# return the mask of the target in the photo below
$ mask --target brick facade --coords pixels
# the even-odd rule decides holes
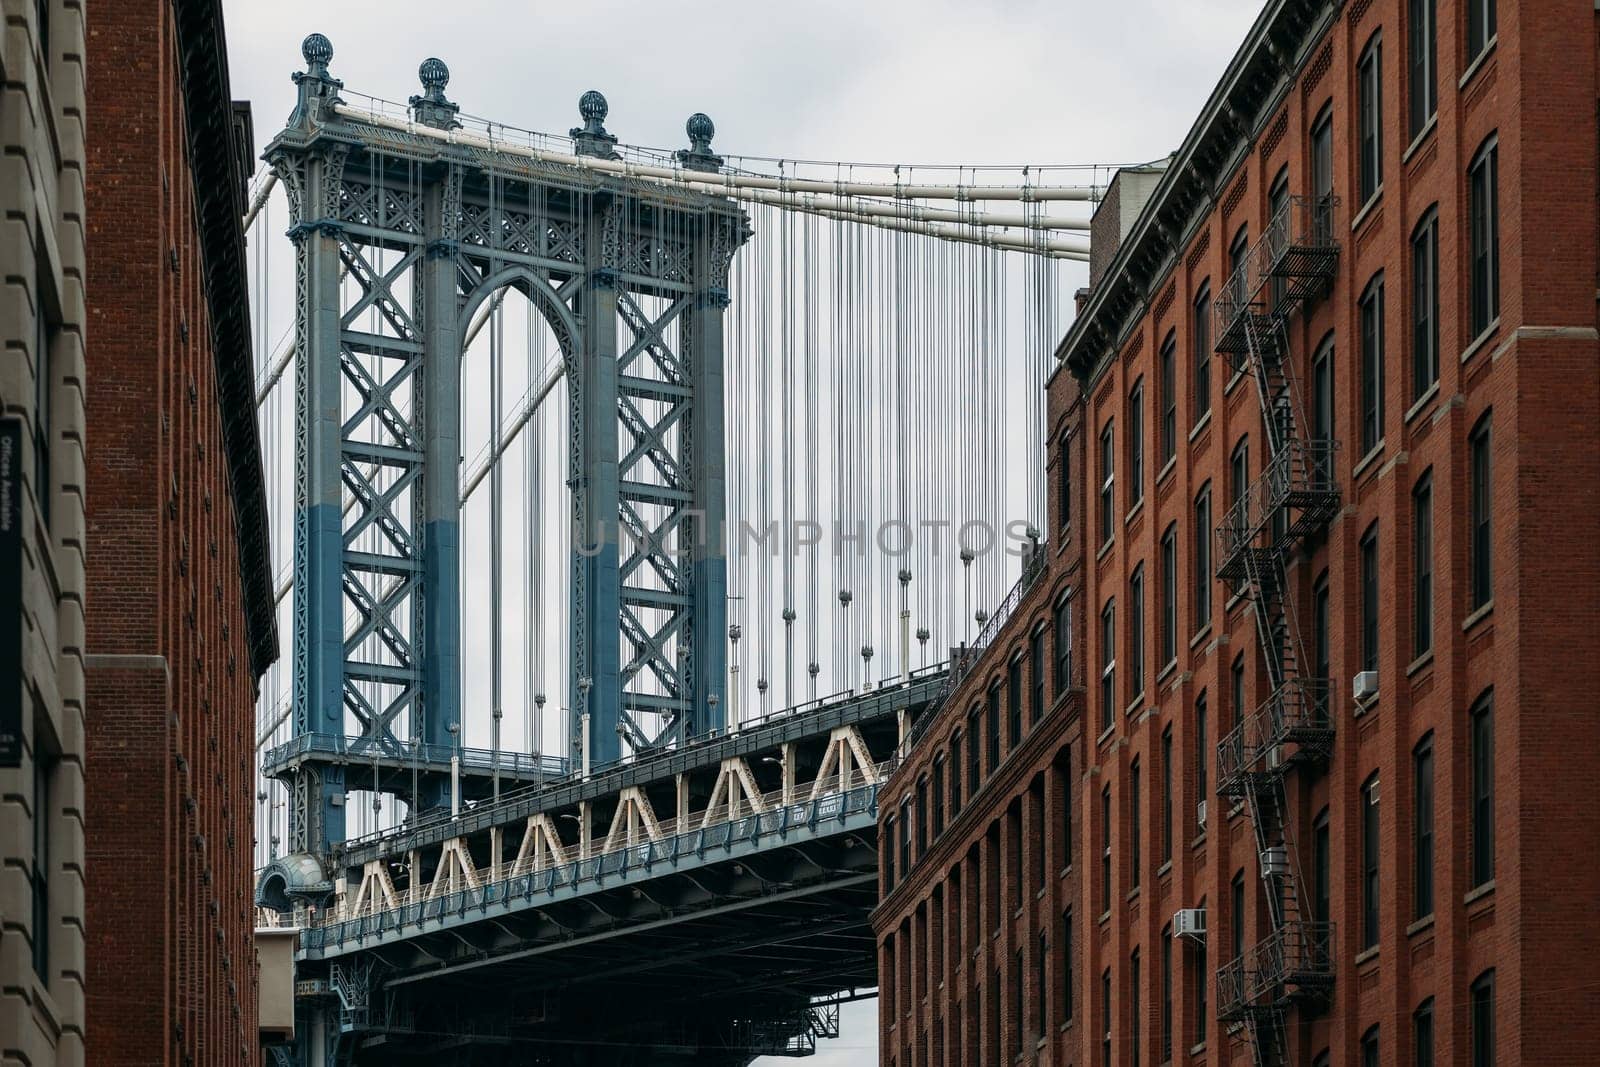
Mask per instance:
[[[1042,750],[1014,775],[1005,764],[885,898],[876,921],[882,950],[882,1064],[1251,1063],[1257,1028],[1218,1017],[1240,957],[1264,974],[1261,949],[1279,943],[1255,835],[1258,809],[1216,792],[1238,737],[1257,736],[1256,714],[1280,707],[1255,621],[1255,597],[1216,578],[1234,465],[1260,490],[1270,454],[1255,373],[1236,375],[1214,346],[1221,324],[1213,308],[1229,289],[1231,247],[1242,228],[1254,250],[1270,228],[1281,174],[1287,192],[1314,198],[1318,124],[1327,119],[1337,248],[1327,284],[1284,316],[1301,440],[1338,442],[1330,467],[1338,504],[1328,519],[1285,542],[1286,615],[1298,629],[1298,671],[1331,733],[1327,754],[1309,759],[1301,742],[1268,745],[1246,777],[1284,784],[1288,859],[1299,896],[1287,910],[1333,925],[1317,937],[1319,994],[1291,981],[1271,1061],[1289,1064],[1582,1063],[1599,1038],[1600,990],[1592,982],[1600,939],[1589,913],[1600,880],[1600,816],[1586,800],[1575,755],[1600,748],[1600,721],[1580,665],[1593,659],[1600,610],[1600,343],[1596,343],[1598,24],[1594,10],[1562,5],[1502,4],[1481,48],[1468,4],[1269,2],[1168,171],[1097,280],[1059,354],[1083,386],[1082,510],[1073,514],[1089,548],[1074,584],[1082,666],[1082,744],[1075,747],[1066,786],[1075,812],[1071,866],[997,938],[982,912],[978,955],[956,952],[956,967],[977,968],[941,990],[937,972],[896,957],[908,932],[916,945],[920,916],[959,868],[963,885],[986,884],[991,871],[1009,910],[1017,882],[1007,844],[1013,802],[1020,798],[1024,844],[1058,852],[1060,808],[1046,806],[1045,835],[1030,830],[1026,773],[1057,766]],[[1432,9],[1437,108],[1412,118],[1411,41]],[[1363,197],[1362,61],[1375,55],[1380,181]],[[1049,949],[1042,997],[1027,940],[1068,907],[1078,916],[1070,965]],[[1414,248],[1437,220],[1437,324],[1416,330],[1429,298]],[[884,804],[885,827],[935,749],[927,730]],[[976,675],[996,677],[1033,618],[1013,617]],[[1165,648],[1164,539],[1170,529],[1176,598],[1171,653]],[[1179,909],[1204,908],[1205,936],[1174,939]],[[1174,431],[1164,427],[1163,351],[1173,351]],[[1473,257],[1475,205],[1493,207],[1484,257]],[[1108,433],[1114,474],[1102,521],[1101,433]],[[1376,693],[1356,704],[1352,677],[1375,662]],[[1498,180],[1493,199],[1474,190],[1492,145]],[[1372,372],[1371,321],[1382,322],[1382,375]],[[1209,356],[1209,409],[1197,399],[1196,369]],[[947,1025],[965,1024],[965,1056],[956,1056]],[[1000,863],[989,857],[987,826],[999,826]],[[1113,645],[1108,650],[1099,622],[1111,602]],[[1129,624],[1142,575],[1142,629]],[[950,944],[970,947],[964,913]],[[1060,983],[1073,975],[1071,1019]]]
[[[253,499],[241,490],[240,469],[261,463],[252,434],[241,440],[229,420],[238,399],[227,391],[234,368],[251,360],[218,326],[243,313],[240,176],[253,165],[240,154],[225,89],[199,113],[192,108],[205,75],[189,21],[216,5],[156,0],[129,0],[95,7],[88,38],[90,319],[98,340],[89,353],[89,747],[88,865],[93,888],[88,909],[89,1062],[101,1064],[247,1064],[259,1061],[252,895],[254,704],[262,638],[250,621],[252,591],[261,584],[251,556]],[[200,172],[220,157],[232,183]],[[208,59],[225,65],[219,28]]]

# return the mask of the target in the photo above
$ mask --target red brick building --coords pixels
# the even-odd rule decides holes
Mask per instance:
[[[1072,756],[1039,764],[1026,739],[954,822],[897,861],[880,912],[883,1064],[1057,1063],[1535,1064],[1586,1062],[1600,1038],[1599,934],[1590,914],[1600,880],[1600,817],[1573,773],[1600,742],[1589,679],[1600,615],[1600,342],[1596,342],[1598,16],[1589,7],[1430,0],[1269,2],[1164,171],[1119,177],[1117,210],[1096,215],[1093,284],[1058,354],[1082,389],[1082,507],[1071,514],[1087,545],[1072,595],[1080,625],[1081,726],[1044,719]],[[970,698],[971,681],[930,723],[884,799],[886,848]],[[1016,612],[972,675],[1018,685],[1006,658],[1033,620]],[[1042,818],[1032,821],[1025,765],[1068,768]],[[1021,861],[1008,849],[1021,798]]]
[[[257,678],[277,652],[254,402],[243,235],[244,185],[253,167],[248,114],[231,103],[220,4],[215,0],[129,0],[93,7],[87,30],[88,163],[87,548],[87,1060],[101,1065],[257,1063],[256,962],[252,931],[253,710]]]

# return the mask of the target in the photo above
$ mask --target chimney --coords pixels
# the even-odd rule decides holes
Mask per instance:
[[[1098,205],[1091,219],[1090,244],[1090,291],[1097,287],[1107,267],[1114,259],[1125,236],[1135,223],[1174,157],[1170,156],[1157,162],[1140,166],[1120,168],[1114,175],[1105,196]]]

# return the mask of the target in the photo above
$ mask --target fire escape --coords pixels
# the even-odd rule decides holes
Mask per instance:
[[[1218,574],[1235,593],[1250,596],[1269,687],[1268,699],[1218,744],[1217,793],[1248,807],[1271,921],[1268,935],[1218,970],[1217,1011],[1224,1024],[1249,1029],[1257,1067],[1287,1063],[1288,1014],[1292,1008],[1322,1006],[1332,997],[1332,924],[1317,920],[1300,874],[1287,779],[1298,769],[1320,770],[1331,755],[1333,736],[1327,685],[1306,662],[1286,565],[1296,550],[1321,531],[1339,509],[1339,493],[1334,474],[1335,442],[1307,436],[1287,329],[1294,313],[1324,294],[1336,270],[1339,248],[1333,221],[1336,197],[1289,197],[1216,300],[1216,350],[1255,379],[1267,444],[1264,469],[1218,524]]]

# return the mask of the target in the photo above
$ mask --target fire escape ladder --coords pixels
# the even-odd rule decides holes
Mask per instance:
[[[1263,470],[1218,525],[1218,576],[1252,599],[1260,652],[1269,684],[1269,697],[1218,744],[1217,791],[1245,802],[1253,828],[1262,883],[1267,895],[1270,932],[1218,972],[1218,1012],[1222,1021],[1249,1029],[1256,1067],[1276,1067],[1288,1061],[1288,1011],[1298,1001],[1324,1002],[1332,991],[1331,928],[1314,920],[1302,896],[1288,773],[1293,765],[1321,761],[1331,755],[1332,737],[1323,679],[1307,678],[1286,563],[1305,539],[1319,531],[1339,509],[1331,441],[1305,440],[1287,324],[1295,309],[1319,295],[1333,276],[1338,254],[1331,197],[1301,198],[1286,203],[1224,290],[1227,295],[1218,308],[1217,349],[1241,358],[1255,379],[1267,444]]]

